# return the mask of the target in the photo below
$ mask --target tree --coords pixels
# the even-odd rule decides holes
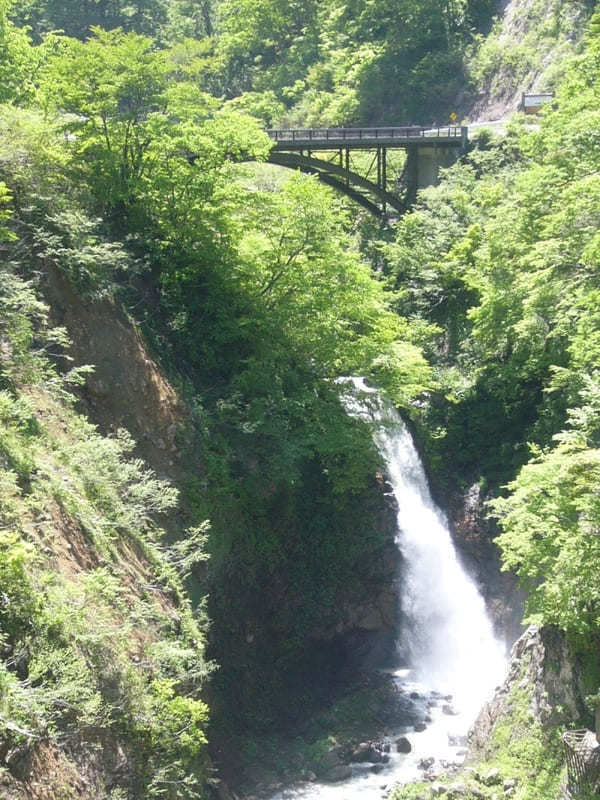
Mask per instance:
[[[69,137],[75,171],[85,180],[89,181],[94,195],[105,207],[113,210],[122,209],[135,198],[141,177],[149,166],[147,155],[156,126],[164,116],[166,105],[167,62],[165,54],[154,50],[152,40],[134,33],[127,34],[120,30],[109,32],[96,28],[91,39],[84,44],[73,39],[61,39],[59,50],[45,71],[41,94],[46,107],[56,110],[63,118],[63,126]]]
[[[31,97],[34,86],[34,76],[39,66],[40,57],[41,53],[32,47],[26,31],[15,26],[8,17],[14,4],[12,0],[0,0],[0,102],[22,102]]]
[[[597,489],[600,478],[600,386],[597,376],[588,376],[581,398],[582,407],[570,411],[568,429],[555,437],[556,445],[546,450],[534,449],[532,459],[509,485],[510,497],[496,499],[492,505],[504,532],[497,540],[503,552],[504,567],[516,571],[528,591],[527,620],[538,624],[557,625],[580,643],[594,636],[600,627],[600,502]]]
[[[93,27],[101,27],[109,31],[120,27],[125,31],[153,36],[157,35],[167,20],[169,0],[22,0],[14,10],[14,18],[19,24],[30,26],[34,35],[38,41],[49,31],[61,31],[70,36],[85,40]]]

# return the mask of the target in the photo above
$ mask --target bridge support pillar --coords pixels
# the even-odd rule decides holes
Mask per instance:
[[[451,166],[458,159],[460,152],[456,147],[422,146],[415,145],[407,148],[407,159],[404,172],[407,191],[407,203],[412,206],[416,200],[418,190],[437,185],[439,181],[439,172],[440,168]]]

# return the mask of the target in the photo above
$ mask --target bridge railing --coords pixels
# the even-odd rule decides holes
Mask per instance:
[[[459,126],[429,127],[410,126],[402,127],[338,128],[274,129],[267,129],[267,133],[275,142],[288,143],[311,141],[321,142],[330,140],[336,142],[348,140],[354,141],[361,140],[371,141],[375,140],[436,138],[460,139],[464,136],[463,128]]]

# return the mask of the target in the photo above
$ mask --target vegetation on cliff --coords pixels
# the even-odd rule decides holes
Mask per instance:
[[[432,340],[430,354],[447,400],[433,398],[425,416],[433,461],[443,476],[445,465],[457,467],[465,480],[479,480],[496,490],[510,478],[510,495],[493,503],[504,533],[500,540],[507,566],[529,580],[532,620],[559,625],[570,634],[589,634],[598,624],[595,584],[585,570],[598,568],[594,550],[597,508],[594,500],[597,414],[597,229],[598,157],[592,142],[599,109],[597,89],[598,18],[593,17],[585,54],[572,60],[553,107],[547,110],[534,130],[517,118],[506,137],[495,140],[483,132],[466,162],[451,169],[443,186],[425,193],[421,205],[399,223],[396,241],[386,247],[390,280],[400,293],[399,308],[404,314],[414,313],[439,326],[439,336]],[[445,478],[452,482],[451,468]]]
[[[526,621],[556,628],[566,634],[574,661],[581,666],[584,689],[573,686],[574,693],[589,691],[598,683],[597,660],[600,629],[598,527],[598,284],[597,280],[598,158],[594,132],[600,110],[598,91],[599,17],[592,17],[583,54],[570,58],[553,105],[545,110],[535,127],[516,117],[504,138],[483,130],[466,160],[449,170],[441,187],[424,192],[418,207],[399,222],[395,242],[381,245],[387,257],[388,278],[398,293],[399,312],[439,326],[427,350],[439,385],[419,422],[427,443],[428,456],[441,484],[451,491],[462,491],[475,481],[492,498],[488,508],[500,526],[499,544],[505,568],[516,572],[527,590]],[[490,745],[493,765],[520,777],[515,797],[554,797],[558,788],[561,761],[552,719],[526,732],[531,699],[517,694],[512,707],[494,729]],[[555,709],[562,722],[591,726],[581,695],[568,720],[563,709]],[[418,796],[418,787],[397,793],[399,798]],[[485,797],[491,790],[474,785]],[[518,773],[527,764],[531,773]]]
[[[226,735],[237,750],[252,732],[295,719],[338,681],[339,644],[332,641],[346,602],[361,601],[387,570],[383,556],[389,537],[381,523],[382,491],[375,478],[378,462],[367,425],[346,416],[337,378],[359,372],[379,382],[403,406],[430,384],[430,371],[417,346],[419,335],[390,308],[389,297],[359,254],[348,215],[330,193],[312,180],[292,176],[283,186],[258,182],[240,162],[264,159],[270,143],[256,122],[198,86],[207,59],[190,43],[167,47],[134,31],[94,29],[85,42],[54,32],[36,44],[8,18],[9,3],[2,3],[0,38],[3,75],[0,159],[6,232],[1,270],[7,329],[2,331],[4,398],[0,449],[7,522],[1,742],[3,781],[18,796],[21,781],[48,772],[49,747],[72,776],[58,779],[65,792],[77,790],[89,751],[109,739],[112,743],[83,782],[90,796],[202,797],[211,776],[205,749],[206,708],[199,695],[206,692],[202,596],[209,591],[210,654],[218,663],[210,691],[217,741]],[[115,296],[130,312],[187,400],[187,415],[177,434],[179,510],[175,512],[176,492],[131,455],[135,443],[124,432],[105,438],[76,413],[65,382],[85,379],[85,371],[68,372],[67,335],[60,330],[44,356],[47,311],[41,299],[58,273],[88,306]],[[59,561],[70,534],[82,540],[79,559]],[[211,562],[192,571],[204,538]],[[88,398],[85,387],[73,388],[80,400]]]
[[[195,796],[204,779],[207,710],[198,693],[210,668],[203,656],[204,614],[191,608],[181,581],[196,560],[203,559],[201,530],[191,532],[186,545],[168,545],[159,522],[177,504],[177,492],[131,455],[133,443],[125,431],[107,439],[74,410],[71,388],[85,380],[86,367],[59,372],[52,364],[52,355],[69,347],[64,330],[48,327],[48,311],[31,282],[23,277],[26,267],[18,258],[19,245],[13,232],[3,229],[4,240],[13,242],[15,258],[0,268],[0,572],[0,785],[4,796],[23,796],[33,755],[45,753],[55,761],[64,798],[73,796],[81,786],[71,762],[89,761],[100,778],[86,781],[85,791],[108,797],[101,761],[115,769],[120,759],[126,767],[121,784],[140,796],[155,797],[175,796],[166,787],[180,784],[179,796]],[[40,786],[54,790],[52,775],[42,775]],[[11,198],[2,184],[4,201]],[[105,753],[93,755],[101,745]]]
[[[270,145],[264,124],[414,122],[445,118],[471,79],[490,80],[498,40],[477,38],[492,22],[489,0],[315,2],[150,0],[73,3],[0,0],[0,278],[0,781],[18,797],[20,776],[43,751],[59,753],[66,790],[77,792],[76,765],[102,746],[86,788],[95,797],[202,797],[211,773],[206,752],[207,698],[212,704],[216,740],[243,749],[257,732],[298,719],[334,686],[340,660],[334,631],[344,628],[344,609],[382,583],[385,546],[377,459],[367,425],[345,415],[338,378],[360,373],[378,384],[416,423],[439,483],[458,490],[476,481],[493,496],[506,568],[515,570],[529,587],[528,619],[564,629],[581,654],[595,653],[600,623],[598,576],[598,242],[599,19],[593,16],[583,54],[565,61],[555,102],[533,129],[518,117],[501,140],[483,131],[470,151],[380,242],[361,247],[369,225],[317,182],[295,175],[284,181],[247,164],[266,160]],[[135,444],[125,432],[106,437],[76,410],[87,370],[68,370],[68,336],[50,323],[43,297],[55,272],[89,305],[111,297],[125,308],[185,399],[186,415],[175,434],[177,457],[177,491],[134,456]],[[208,658],[219,663],[207,692],[203,595],[212,618]]]

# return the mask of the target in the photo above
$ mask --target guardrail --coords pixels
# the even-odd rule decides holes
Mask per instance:
[[[402,127],[352,128],[318,128],[296,129],[270,129],[265,132],[276,142],[285,143],[293,143],[297,141],[353,141],[362,140],[371,141],[376,140],[433,138],[448,139],[462,139],[465,135],[467,129],[460,126],[428,127],[411,126]]]

